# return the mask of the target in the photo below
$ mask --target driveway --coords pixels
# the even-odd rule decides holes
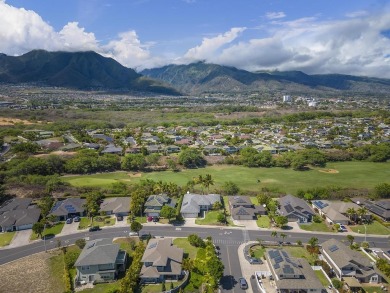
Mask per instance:
[[[238,226],[242,226],[246,228],[246,229],[255,230],[260,228],[257,225],[256,220],[233,220],[233,223]]]
[[[80,222],[73,222],[70,224],[65,224],[61,232],[56,236],[63,236],[73,234],[80,232],[78,229],[79,223]]]
[[[32,231],[33,230],[29,229],[27,230],[17,231],[12,241],[8,247],[6,248],[13,248],[29,244]]]
[[[114,227],[130,227],[130,225],[127,221],[127,216],[124,216],[122,221],[115,220],[117,221],[115,222]]]

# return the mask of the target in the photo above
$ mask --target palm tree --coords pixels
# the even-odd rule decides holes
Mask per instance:
[[[368,209],[367,208],[363,206],[364,207],[360,207],[357,211],[357,215],[358,215],[362,224],[363,220],[364,216],[368,213]]]
[[[210,174],[206,174],[204,178],[203,176],[203,180],[202,185],[206,188],[207,188],[209,194],[209,189],[210,185],[214,185],[214,180],[213,180],[211,175]]]
[[[357,214],[356,213],[356,212],[354,208],[348,208],[346,212],[352,222],[352,217]]]
[[[286,234],[282,233],[281,232],[280,237],[282,237],[282,238],[284,242],[284,239],[288,236]]]
[[[276,231],[272,231],[271,234],[271,236],[276,238],[278,235]]]

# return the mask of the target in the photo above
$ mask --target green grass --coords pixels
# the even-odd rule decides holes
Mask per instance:
[[[251,251],[251,255],[256,258],[261,259],[263,258],[265,252],[265,248],[264,248],[259,245],[252,247],[250,253]],[[253,256],[252,254],[253,252]]]
[[[269,228],[270,226],[270,220],[268,216],[264,215],[260,216],[258,216],[257,222],[257,226],[261,228]]]
[[[48,235],[56,235],[60,233],[61,233],[62,230],[65,223],[63,222],[59,222],[53,226],[49,228],[46,228],[42,234],[42,237]],[[34,240],[39,239],[39,235],[32,233],[30,240]]]
[[[91,220],[87,217],[82,217],[78,228],[80,230],[85,229],[91,226],[100,226],[98,227],[110,226],[114,225],[116,221],[115,217],[107,216],[97,216],[96,218],[95,216],[92,225],[91,224]],[[96,219],[98,218],[102,218],[105,220],[101,221],[97,221]]]
[[[320,281],[323,286],[326,287],[329,285],[330,285],[328,280],[325,276],[323,272],[320,270],[316,270],[314,271],[316,275]]]
[[[196,224],[201,225],[223,225],[217,221],[217,215],[224,211],[222,210],[215,211],[211,210],[205,213],[205,218],[203,219],[196,219],[195,222]]]
[[[376,286],[362,286],[362,288],[363,288],[365,292],[370,293],[377,293],[386,292],[384,291],[379,287],[381,286],[377,287],[379,286],[374,287]]]
[[[127,238],[119,238],[114,240],[113,243],[117,243],[120,244],[120,249],[121,249],[127,252],[128,255],[131,256],[134,250],[132,248],[132,244],[133,242],[135,246],[139,240],[140,239],[133,237],[134,238],[130,238],[126,237]]]
[[[4,233],[0,233],[0,247],[2,247],[6,246],[10,244],[16,232],[6,232]]]
[[[215,181],[215,185],[211,187],[210,192],[221,188],[225,181],[230,181],[235,182],[242,190],[258,192],[261,188],[265,187],[279,190],[280,192],[296,194],[297,189],[308,189],[314,186],[321,187],[332,186],[362,188],[367,188],[372,189],[378,184],[387,181],[390,176],[390,163],[380,163],[355,161],[351,162],[342,162],[328,163],[326,169],[334,169],[339,172],[332,174],[320,172],[321,168],[314,168],[308,171],[295,171],[291,169],[277,168],[249,168],[241,166],[227,165],[216,165],[204,168],[196,169],[186,169],[179,172],[167,171],[142,173],[141,177],[131,177],[125,172],[119,172],[77,176],[65,176],[61,178],[74,186],[85,186],[110,187],[112,183],[120,181],[126,183],[136,183],[143,179],[161,180],[168,182],[173,182],[180,185],[184,185],[191,179],[200,175],[210,174]],[[257,179],[261,179],[260,183]]]
[[[283,249],[287,251],[292,257],[301,258],[305,258],[312,266],[317,257],[310,255],[310,254],[306,249],[302,247],[284,246]]]
[[[62,252],[58,252],[57,255],[52,256],[49,260],[50,273],[51,275],[50,281],[52,284],[54,288],[60,288],[64,289],[62,291],[66,290],[65,289],[64,270],[64,258]]]
[[[302,230],[317,232],[333,232],[333,230],[327,226],[324,222],[319,223],[311,222],[313,223],[305,224],[301,224],[299,225]]]
[[[188,242],[187,238],[175,238],[172,243],[178,247],[183,249],[185,254],[187,254],[189,258],[193,259],[196,257],[198,250],[199,249],[193,246]]]
[[[158,293],[162,292],[162,284],[152,284],[150,285],[146,285],[142,287],[142,293]],[[170,290],[171,282],[166,282],[165,285],[166,290]],[[173,282],[173,286],[176,287],[182,282]]]
[[[386,227],[377,221],[374,221],[370,224],[366,225],[367,230],[367,234],[387,235],[390,235],[390,229]],[[356,225],[354,226],[350,226],[351,230],[357,233],[365,234],[365,229],[364,225]]]

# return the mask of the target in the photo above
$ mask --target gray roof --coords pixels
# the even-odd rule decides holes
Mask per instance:
[[[252,203],[249,196],[230,196],[229,199],[229,203],[232,205],[238,206],[241,205],[252,205]]]
[[[311,289],[325,289],[315,274],[307,260],[302,258],[292,258],[288,253],[288,252],[282,249],[268,249],[267,252],[267,259],[270,265],[271,271],[275,279],[276,285],[279,290],[286,289],[302,289],[306,290]]]
[[[7,211],[0,215],[0,226],[5,227],[18,226],[34,224],[39,221],[40,213],[40,209],[35,206],[31,206],[30,208],[24,209],[19,209]]]
[[[170,199],[167,195],[163,194],[158,194],[160,195],[150,195],[143,206],[147,207],[152,206],[150,207],[159,206],[163,207],[162,206],[170,201]]]
[[[84,206],[86,202],[86,200],[85,199],[77,198],[67,198],[67,199],[60,201],[56,202],[51,211],[51,214],[57,216],[67,216],[68,214],[77,213],[83,213],[85,209]]]
[[[15,198],[5,202],[0,208],[0,214],[4,212],[13,210],[22,209],[27,209],[30,204],[31,204],[32,200],[31,198]]]
[[[130,204],[131,198],[129,197],[110,197],[112,198],[107,198],[102,202],[100,206],[100,210],[105,212],[120,213],[126,213],[130,211]]]
[[[121,153],[123,151],[122,147],[116,147],[115,145],[111,144],[107,145],[106,148],[101,152],[104,153]]]
[[[119,250],[120,244],[113,244],[111,239],[98,239],[92,240],[87,242],[81,253],[76,261],[75,266],[84,266],[104,264],[110,264],[115,263],[119,252],[121,251]]]
[[[340,268],[342,268],[348,265],[352,262],[360,264],[366,267],[372,267],[372,265],[369,260],[369,259],[365,257],[356,251],[352,250],[343,243],[337,240],[332,238],[322,243],[322,250],[326,252],[336,265]]]
[[[200,211],[200,205],[207,206],[211,206],[216,202],[220,202],[221,200],[221,196],[217,194],[216,194],[201,195],[197,194],[188,193],[184,195],[181,208],[181,213],[199,213]]]
[[[322,209],[326,214],[328,210],[333,209],[338,212],[344,214],[346,213],[349,208],[354,208],[356,212],[360,207],[360,206],[352,202],[336,201],[332,201],[322,200],[323,203],[328,205]]]
[[[143,265],[141,269],[140,277],[149,278],[158,278],[161,274],[166,275],[181,275],[181,266],[183,258],[183,249],[172,245],[172,239],[151,239],[148,244],[146,248],[143,256],[140,262],[147,263],[152,263],[151,267]],[[161,272],[156,271],[158,266],[162,266],[166,268]]]
[[[314,215],[314,213],[308,204],[302,199],[295,197],[291,195],[286,195],[286,196],[279,198],[280,210],[279,208],[280,214],[281,214],[285,216],[294,215],[309,218]]]

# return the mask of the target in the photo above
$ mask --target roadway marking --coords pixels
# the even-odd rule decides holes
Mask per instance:
[[[232,290],[233,293],[234,293],[234,288],[233,277],[231,269],[231,265],[230,261],[229,250],[227,246],[226,248],[228,261],[229,269],[229,276],[231,276],[230,281],[231,286]]]
[[[181,231],[183,229],[181,228],[175,228],[176,231]]]

